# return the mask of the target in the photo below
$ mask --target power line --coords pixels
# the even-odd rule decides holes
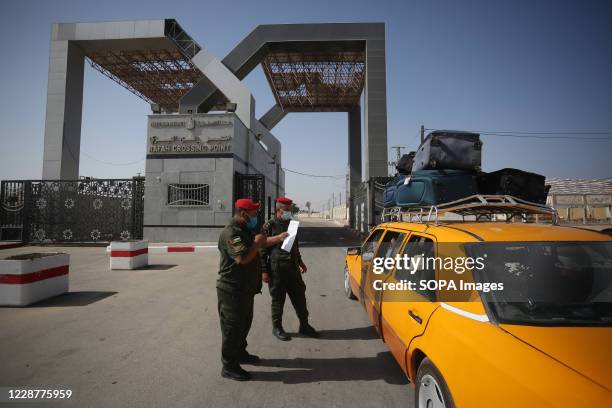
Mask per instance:
[[[482,133],[507,134],[509,133],[514,134],[537,135],[560,135],[558,134],[575,135],[587,134],[598,135],[612,135],[612,130],[597,130],[575,131],[509,131],[487,130],[472,130],[469,132]],[[424,130],[432,131],[441,129],[432,129],[427,128]]]
[[[132,162],[116,163],[118,162],[109,162],[101,160],[98,159],[90,155],[85,152],[81,151],[80,153],[90,159],[103,164],[112,165],[122,166],[133,165],[141,162],[145,160],[145,158],[140,159]]]
[[[471,130],[468,132],[478,133],[483,135],[503,137],[524,138],[547,139],[583,140],[612,140],[612,132],[608,131],[590,131],[578,132],[574,131],[544,132],[512,131],[495,131]],[[577,135],[606,135],[610,137],[601,136],[603,137],[580,137]],[[434,131],[439,129],[425,129],[428,131]]]
[[[521,138],[542,139],[573,140],[612,140],[612,135],[609,137],[588,137],[566,136],[556,136],[534,135],[521,134],[499,133],[492,133],[480,132],[481,135],[492,136],[504,137]]]
[[[536,135],[612,135],[612,131],[599,131],[587,130],[585,131],[475,131],[482,133],[494,133],[505,134],[509,133],[513,134]]]
[[[294,170],[288,169],[283,167],[282,169],[287,172],[293,173],[305,176],[319,178],[345,178],[347,174],[337,175],[317,175],[300,172]]]

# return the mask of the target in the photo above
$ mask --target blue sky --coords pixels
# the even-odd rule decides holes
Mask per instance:
[[[221,58],[258,24],[275,23],[385,21],[387,36],[388,145],[402,145],[414,150],[418,144],[418,128],[422,124],[429,128],[476,129],[507,131],[612,131],[612,2],[603,0],[577,1],[383,1],[209,1],[14,1],[2,1],[3,22],[0,26],[0,87],[2,94],[0,101],[0,179],[41,178],[50,27],[53,22],[176,18],[192,37]],[[87,66],[85,83],[80,174],[97,177],[128,177],[144,171],[144,160],[131,165],[109,165],[101,162],[128,163],[144,159],[148,104]],[[484,136],[483,170],[513,167],[538,172],[550,177],[579,178],[612,177],[612,141],[581,140],[578,134],[575,140],[518,139]],[[296,113],[288,115],[273,131],[283,144],[283,165],[288,168],[316,174],[345,174],[347,158],[346,113]],[[335,192],[344,194],[344,180],[316,179],[287,174],[287,193],[301,204],[308,199],[318,206]],[[259,116],[275,102],[260,67],[245,79],[256,99]]]

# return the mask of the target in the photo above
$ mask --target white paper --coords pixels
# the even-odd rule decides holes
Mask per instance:
[[[288,229],[287,231],[289,235],[284,240],[281,246],[281,249],[287,252],[290,252],[294,242],[297,235],[299,225],[299,221],[292,220],[289,224]]]

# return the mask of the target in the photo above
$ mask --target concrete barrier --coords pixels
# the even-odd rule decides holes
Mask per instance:
[[[69,288],[69,271],[70,255],[62,253],[33,253],[13,256],[0,260],[0,306],[25,306],[67,292]]]
[[[143,241],[115,241],[110,243],[110,269],[115,270],[119,269],[124,270],[134,269],[148,265],[148,241],[141,240]]]
[[[184,253],[191,253],[206,252],[212,249],[217,249],[217,244],[208,244],[206,245],[150,245],[148,248],[148,254]],[[111,252],[111,246],[106,246],[106,252],[109,253]]]

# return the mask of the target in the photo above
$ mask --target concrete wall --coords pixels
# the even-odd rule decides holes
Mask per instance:
[[[246,174],[263,174],[266,180],[265,191],[272,203],[277,196],[276,169],[273,156],[268,150],[277,149],[280,153],[280,144],[269,132],[265,136],[272,148],[265,149],[254,132],[248,130],[234,113],[218,114],[176,115],[149,115],[145,181],[144,238],[152,241],[183,242],[216,241],[221,228],[228,223],[232,210],[235,172]],[[188,207],[168,205],[168,185],[173,183],[209,184],[209,205]],[[219,151],[197,152],[183,152],[192,146],[212,147],[221,139],[224,148]],[[284,173],[280,171],[278,191],[284,195]]]
[[[213,241],[217,239],[220,228],[226,225],[231,216],[233,189],[233,168],[234,160],[230,158],[196,158],[194,159],[148,159],[146,163],[144,225],[144,238],[153,241],[187,242],[192,241]],[[167,205],[168,183],[201,183],[210,185],[210,205],[206,207],[175,207]]]
[[[236,156],[234,166],[234,171],[244,174],[263,174],[265,177],[265,187],[266,207],[265,212],[266,218],[269,213],[268,208],[268,200],[271,204],[273,214],[274,210],[274,203],[277,197],[284,196],[285,188],[285,177],[280,158],[280,154],[281,146],[279,141],[264,127],[257,121],[254,131],[249,131],[243,126],[237,126],[236,132],[241,136],[236,138],[234,146],[234,152]]]
[[[53,24],[51,32],[49,62],[42,179],[77,180],[79,175],[79,164],[83,92],[84,60],[87,49],[114,47],[121,49],[146,49],[154,42],[158,44],[166,44],[165,27],[165,20],[152,20],[148,21],[61,23]]]
[[[78,179],[79,171],[80,139],[82,111],[84,64],[84,55],[82,51],[74,42],[57,40],[58,25],[54,25],[50,50],[45,128],[42,179],[57,179],[74,180]]]
[[[334,207],[330,210],[324,210],[320,213],[323,218],[332,219],[340,221],[348,222],[348,209],[346,205],[342,204],[343,205],[338,205]]]

